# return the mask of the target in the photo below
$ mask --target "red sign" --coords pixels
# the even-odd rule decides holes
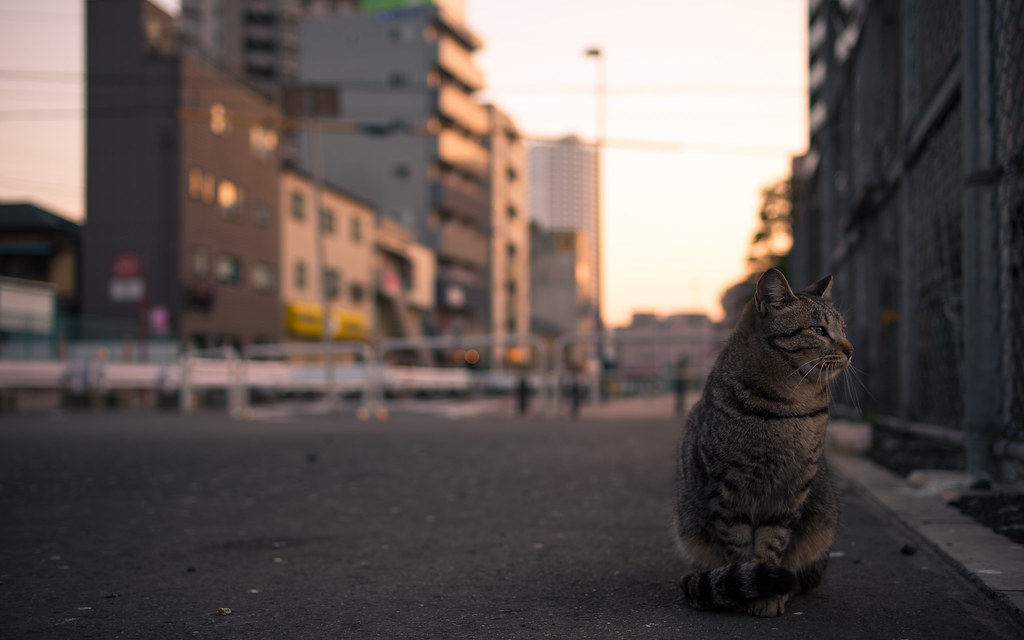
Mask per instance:
[[[142,275],[142,261],[138,254],[131,252],[121,252],[114,258],[112,269],[112,277],[120,279],[137,278]]]

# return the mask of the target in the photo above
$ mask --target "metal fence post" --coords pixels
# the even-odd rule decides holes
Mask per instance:
[[[179,395],[179,412],[185,414],[190,414],[194,412],[195,408],[195,403],[193,395],[191,380],[191,371],[193,356],[192,348],[186,348],[179,358],[180,372]]]
[[[900,255],[899,330],[899,372],[898,415],[905,420],[913,419],[916,405],[917,349],[917,322],[915,267],[915,230],[912,192],[914,185],[908,170],[909,156],[907,140],[913,118],[911,78],[914,70],[911,8],[902,3],[900,20],[901,30],[900,137],[901,178],[899,189],[899,251]]]
[[[964,186],[963,197],[963,287],[964,355],[963,400],[967,470],[974,484],[1003,479],[993,449],[998,433],[1000,398],[998,295],[998,242],[996,231],[998,222],[992,185],[996,176],[992,124],[991,64],[992,54],[989,38],[991,6],[987,0],[963,0],[962,88]]]
[[[229,374],[227,391],[228,411],[230,417],[237,419],[245,417],[245,403],[244,396],[248,391],[245,373],[243,369],[243,363],[238,351],[232,347],[225,347],[225,353],[227,357]]]

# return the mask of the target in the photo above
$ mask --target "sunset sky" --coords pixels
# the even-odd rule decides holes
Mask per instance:
[[[790,156],[803,152],[807,143],[807,0],[516,0],[466,0],[468,24],[486,43],[475,59],[486,75],[487,88],[481,97],[508,111],[528,138],[549,138],[575,134],[589,140],[595,136],[595,60],[584,55],[586,48],[601,48],[607,86],[605,136],[608,142],[603,162],[605,319],[612,326],[628,322],[632,312],[707,312],[718,317],[720,292],[745,275],[745,256],[754,227],[761,188],[789,173]],[[0,201],[28,200],[75,219],[84,217],[83,4],[82,0],[4,0],[0,5]],[[179,2],[164,0],[157,3],[175,12]]]

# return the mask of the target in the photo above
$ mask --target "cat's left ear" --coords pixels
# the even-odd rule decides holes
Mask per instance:
[[[823,298],[830,298],[830,291],[833,279],[832,275],[828,275],[802,290],[801,293],[809,294]]]
[[[778,270],[773,268],[765,272],[757,282],[754,300],[757,311],[762,314],[766,314],[775,309],[781,309],[797,299],[784,275]]]

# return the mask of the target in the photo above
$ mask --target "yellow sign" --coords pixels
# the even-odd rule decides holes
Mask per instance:
[[[316,303],[296,301],[285,304],[285,324],[289,334],[297,337],[317,339],[322,338],[323,322],[323,314],[321,306]],[[364,340],[367,336],[367,328],[365,319],[362,313],[356,310],[338,309],[332,309],[331,314],[332,340]]]

